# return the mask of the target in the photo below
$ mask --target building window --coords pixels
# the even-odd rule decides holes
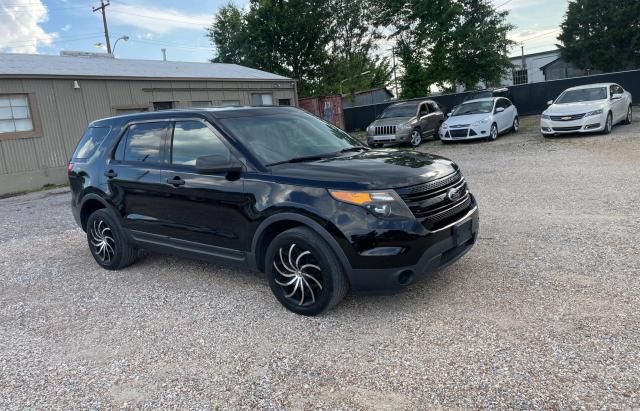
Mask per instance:
[[[291,104],[291,100],[287,98],[288,99],[279,99],[278,101],[278,105],[281,106],[290,106]]]
[[[0,95],[0,133],[14,133],[34,131],[34,125],[31,114],[28,95],[24,94],[20,94],[18,95]]]
[[[191,107],[197,108],[201,108],[212,107],[212,105],[211,101],[192,101],[191,103]]]
[[[153,103],[154,111],[168,110],[174,108],[174,103],[171,101],[167,101],[163,102],[155,102]]]
[[[252,94],[252,105],[259,106],[269,106],[273,105],[273,98],[271,94]]]
[[[525,68],[515,68],[512,73],[513,80],[513,84],[515,85],[528,84],[528,70]]]
[[[225,107],[232,106],[238,106],[240,105],[240,101],[238,100],[224,100],[221,102],[221,106]]]

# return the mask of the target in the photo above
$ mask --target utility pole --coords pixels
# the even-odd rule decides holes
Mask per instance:
[[[398,98],[398,88],[396,72],[396,64],[395,53],[395,49],[393,46],[391,49],[392,53],[392,57],[393,71],[394,80],[395,96],[397,100]]]
[[[104,30],[107,49],[108,54],[112,54],[107,23],[106,14],[106,7],[110,5],[110,4],[109,0],[105,3],[104,0],[100,0],[101,2],[101,6],[93,8],[93,12],[100,10],[102,14],[103,20]]]

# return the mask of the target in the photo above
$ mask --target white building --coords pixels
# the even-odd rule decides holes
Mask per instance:
[[[560,50],[553,50],[519,56],[510,57],[510,60],[514,67],[512,72],[506,75],[502,82],[502,86],[508,86],[546,81],[542,67],[556,60],[560,57]]]

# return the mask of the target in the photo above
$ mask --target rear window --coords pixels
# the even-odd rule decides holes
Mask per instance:
[[[94,154],[96,150],[101,144],[109,133],[112,127],[88,127],[77,146],[73,156],[73,160],[81,160],[89,158]]]

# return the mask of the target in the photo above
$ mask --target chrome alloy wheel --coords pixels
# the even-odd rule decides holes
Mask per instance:
[[[90,229],[90,242],[94,250],[95,255],[102,260],[102,262],[107,264],[111,262],[115,255],[115,241],[112,235],[111,229],[104,220],[95,219]]]
[[[315,304],[317,294],[322,291],[323,287],[321,270],[311,252],[303,249],[294,243],[290,244],[292,245],[279,248],[278,252],[274,260],[273,265],[277,272],[274,280],[283,290],[284,297],[293,301],[300,306]]]
[[[492,140],[496,140],[498,136],[498,129],[496,125],[494,124],[493,124],[490,130],[490,139]]]
[[[413,131],[411,135],[411,145],[415,147],[419,146],[421,143],[421,134],[420,130],[416,130],[418,129],[414,130]]]

